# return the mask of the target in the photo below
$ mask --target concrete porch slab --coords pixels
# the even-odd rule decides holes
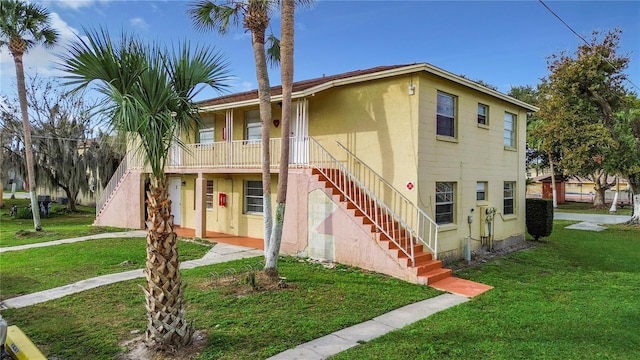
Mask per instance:
[[[454,294],[463,296],[471,298],[481,294],[493,288],[492,286],[487,285],[455,277],[452,276],[429,285],[436,289],[448,292]]]

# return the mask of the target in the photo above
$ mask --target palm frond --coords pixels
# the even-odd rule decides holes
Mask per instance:
[[[275,69],[279,67],[281,58],[280,49],[280,39],[276,37],[272,32],[267,39],[266,54],[266,58],[268,65]]]

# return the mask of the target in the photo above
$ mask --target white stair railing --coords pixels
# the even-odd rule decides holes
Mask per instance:
[[[122,160],[118,167],[105,187],[102,191],[100,196],[96,202],[96,216],[98,216],[102,210],[109,199],[110,199],[118,185],[127,173],[129,169],[128,166],[128,156],[125,156]]]
[[[437,259],[438,247],[438,225],[423,211],[416,206],[368,166],[342,145],[338,144],[347,153],[347,160],[343,162],[339,161],[314,139],[310,139],[310,166],[316,168],[366,217],[372,222],[378,231],[385,235],[404,253],[410,258],[413,266],[415,266],[415,245],[425,245],[433,255]]]

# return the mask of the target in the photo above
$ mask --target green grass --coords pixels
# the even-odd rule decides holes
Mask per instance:
[[[239,270],[248,265],[254,265],[259,257],[182,271],[186,284],[187,318],[194,323],[195,328],[206,331],[209,337],[208,347],[201,354],[200,359],[263,359],[310,340],[367,320],[401,306],[438,295],[438,291],[387,277],[343,266],[332,269],[290,257],[281,257],[279,264],[281,275],[286,276],[291,289],[238,296],[216,289],[201,290],[200,285],[210,281],[212,272],[222,273],[230,267]],[[146,321],[143,295],[138,285],[143,284],[143,279],[105,286],[26,308],[5,310],[1,313],[9,323],[19,325],[47,356],[68,359],[115,359],[121,350],[120,343],[135,336],[131,333],[144,332]]]
[[[498,359],[640,359],[640,326],[638,291],[640,287],[640,230],[621,226],[612,226],[604,232],[592,232],[562,229],[571,223],[555,221],[553,233],[546,244],[502,258],[496,258],[480,267],[463,271],[457,275],[496,287],[467,303],[437,314],[429,318],[337,355],[333,359]]]
[[[29,204],[29,199],[4,199],[5,205],[4,209],[0,210],[0,247],[7,247],[62,239],[96,234],[101,233],[122,231],[126,229],[110,227],[96,227],[92,226],[95,219],[95,208],[90,207],[78,206],[79,212],[70,214],[64,213],[64,206],[56,205],[53,206],[50,216],[41,218],[41,223],[43,231],[38,232],[34,231],[32,219],[15,219],[9,215],[11,206],[15,204],[19,207],[23,208]]]
[[[584,213],[593,214],[610,214],[609,209],[611,204],[607,204],[607,209],[597,209],[593,208],[593,204],[588,202],[566,202],[563,204],[559,204],[555,211],[562,212]],[[624,208],[617,207],[617,215],[630,215],[632,209],[631,205],[625,205]]]
[[[5,252],[0,254],[1,265],[0,270],[0,300],[31,293],[64,285],[85,279],[102,275],[144,268],[146,255],[146,238],[115,238],[113,239],[102,239],[16,251]],[[178,244],[181,261],[201,258],[212,246],[182,241]]]

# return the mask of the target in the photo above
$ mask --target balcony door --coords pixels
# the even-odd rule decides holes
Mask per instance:
[[[307,164],[309,152],[308,147],[308,101],[304,99],[294,102],[292,106],[290,144],[290,164]]]

